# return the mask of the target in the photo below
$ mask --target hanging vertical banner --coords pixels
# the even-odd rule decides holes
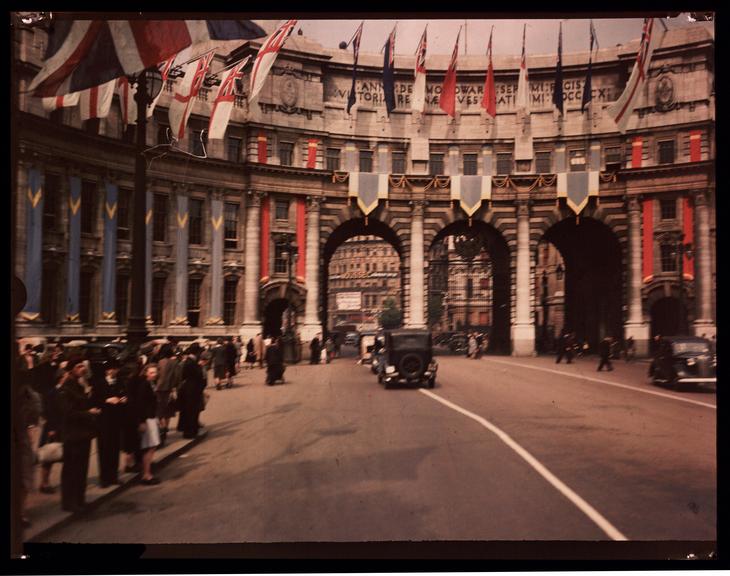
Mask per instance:
[[[590,196],[598,196],[599,192],[599,171],[583,171],[581,172],[563,172],[557,174],[557,194],[558,198],[565,198],[568,205],[574,212],[577,216],[581,212],[586,205]]]
[[[303,283],[305,281],[306,261],[306,221],[305,217],[306,213],[305,201],[304,197],[298,197],[296,201],[296,240],[298,248],[298,258],[296,266],[296,280]]]
[[[74,93],[62,95],[42,98],[42,102],[44,110],[49,111],[54,111],[64,107],[73,107],[79,104],[80,94],[79,92],[74,92]]]
[[[462,209],[470,218],[479,209],[483,200],[491,200],[491,192],[492,176],[466,175],[455,175],[450,177],[451,195],[451,200],[458,200]]]
[[[136,84],[131,86],[126,76],[123,76],[117,79],[117,92],[119,96],[122,119],[122,125],[125,127],[131,124],[136,124],[137,118],[137,108],[135,96],[136,94]]]
[[[293,31],[297,21],[295,18],[287,21],[276,29],[262,44],[256,56],[250,76],[250,86],[248,99],[249,104],[254,101],[262,87],[279,51]]]
[[[642,165],[643,148],[643,144],[642,137],[638,136],[633,139],[632,144],[632,168],[640,168]]]
[[[350,114],[351,107],[354,105],[356,97],[355,92],[357,69],[359,54],[359,49],[364,22],[361,23],[350,42],[353,46],[354,56],[352,83],[350,91],[348,95],[347,107],[346,109],[348,114]]]
[[[228,71],[219,88],[212,107],[209,122],[208,139],[223,139],[234,105],[235,95],[235,82],[243,78],[243,69],[251,57],[248,56]]]
[[[173,136],[179,140],[185,139],[187,122],[192,111],[193,101],[198,94],[215,52],[211,51],[196,60],[188,64],[183,79],[170,104],[168,114],[171,132]]]
[[[690,197],[683,197],[683,221],[684,243],[693,243],[693,227],[694,223],[693,218],[693,206]],[[683,273],[685,277],[690,280],[694,278],[694,270],[692,262],[687,253],[685,253],[683,259]]]
[[[653,228],[653,199],[643,199],[642,207],[643,223],[643,239],[642,262],[642,274],[644,283],[650,282],[653,278],[653,257],[654,251]]]
[[[259,132],[257,139],[257,151],[258,155],[257,160],[260,163],[266,164],[268,156],[267,149],[267,140],[266,136],[264,132]]]
[[[394,82],[394,48],[396,36],[396,28],[395,25],[384,47],[383,82],[384,101],[385,100],[387,114],[389,115],[396,108],[396,102]]]
[[[308,140],[307,161],[307,168],[316,168],[317,151],[318,145],[318,140],[313,139]]]
[[[189,242],[188,240],[189,226],[189,199],[186,194],[178,193],[176,197],[177,208],[175,213],[176,243],[175,280],[175,317],[172,323],[180,325],[187,325],[188,262]]]
[[[697,162],[701,161],[701,140],[702,132],[699,130],[695,130],[690,132],[690,162]]]
[[[30,167],[27,172],[28,186],[26,197],[26,248],[25,283],[27,296],[26,303],[20,316],[25,320],[34,321],[38,319],[41,311],[42,285],[42,228],[44,199],[43,188],[44,177],[38,168]]]
[[[69,237],[68,270],[66,309],[66,320],[72,322],[79,322],[79,316],[80,259],[80,237],[81,179],[73,175],[70,179],[69,210]]]
[[[451,60],[444,79],[440,96],[439,97],[439,107],[451,117],[455,117],[456,97],[456,72],[460,32],[460,28],[452,53]]]
[[[516,109],[520,109],[524,111],[525,115],[530,115],[529,94],[529,89],[528,72],[526,64],[525,39],[526,39],[526,23],[523,28],[523,36],[522,49],[518,82],[518,86],[515,104]]]
[[[593,21],[591,19],[590,27],[589,61],[584,86],[581,103],[581,113],[585,112],[585,108],[592,100],[592,54],[594,41],[598,47],[597,38],[595,32]]]
[[[481,105],[492,118],[496,118],[496,96],[492,55],[492,38],[493,28],[491,28],[487,51],[488,53],[488,68],[484,88],[484,94]]]
[[[153,117],[152,116],[156,105],[165,90],[164,89],[171,69],[175,60],[178,56],[182,57],[184,53],[189,55],[190,47],[164,61],[158,65],[162,80],[162,85],[163,87],[153,101],[147,108],[147,118]]]
[[[116,78],[101,85],[85,90],[80,93],[80,116],[82,121],[98,118],[104,118],[108,116],[110,109],[116,83]]]
[[[380,199],[387,200],[389,189],[389,174],[379,174],[359,172],[350,172],[348,181],[349,185],[348,196],[357,198],[357,202],[364,215],[367,215],[376,208]]]
[[[118,185],[107,182],[105,186],[106,194],[103,217],[104,227],[104,248],[102,278],[102,320],[113,321],[115,317],[116,275],[117,221],[118,195]]]
[[[416,58],[414,74],[413,94],[411,99],[412,105],[412,110],[417,111],[422,113],[425,105],[426,83],[427,72],[425,63],[427,47],[427,27],[426,27],[419,42],[416,52]]]
[[[271,240],[270,235],[270,213],[269,198],[268,196],[264,196],[261,201],[261,240],[260,245],[261,255],[260,266],[261,282],[264,283],[268,282],[269,278],[269,244]]]
[[[152,278],[152,255],[153,233],[153,195],[149,188],[146,192],[146,215],[145,219],[146,225],[146,238],[145,287],[145,315],[147,324],[152,322],[151,316]]]
[[[214,197],[211,201],[212,248],[211,259],[211,295],[208,324],[223,324],[222,313],[223,269],[223,234],[224,230],[223,223],[224,218],[223,213],[223,201]]]

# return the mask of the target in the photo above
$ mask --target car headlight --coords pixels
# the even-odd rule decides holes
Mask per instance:
[[[687,366],[694,366],[696,363],[696,359],[692,358],[688,358],[686,361]]]
[[[391,374],[395,373],[396,369],[395,366],[388,365],[390,366],[386,366],[385,370],[386,374]]]

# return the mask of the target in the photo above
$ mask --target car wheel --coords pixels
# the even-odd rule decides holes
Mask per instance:
[[[424,367],[424,361],[419,355],[412,353],[408,353],[402,357],[399,363],[399,372],[407,378],[411,378],[413,379],[417,378],[422,374]]]

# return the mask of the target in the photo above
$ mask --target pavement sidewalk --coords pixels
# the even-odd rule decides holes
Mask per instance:
[[[98,462],[96,442],[92,442],[86,493],[86,510],[74,513],[62,510],[61,505],[60,482],[62,463],[53,464],[49,484],[56,489],[55,494],[43,494],[38,489],[40,482],[40,466],[36,466],[36,477],[35,490],[28,495],[26,515],[32,524],[24,529],[23,541],[27,542],[31,541],[40,542],[47,533],[82,517],[94,508],[133,485],[138,484],[141,474],[123,472],[124,462],[123,453],[120,457],[119,485],[113,485],[105,488],[99,487],[98,474]],[[187,451],[207,436],[208,432],[220,419],[220,409],[226,390],[216,391],[210,377],[206,392],[211,396],[205,409],[200,416],[200,422],[204,425],[196,438],[190,439],[183,438],[182,433],[176,430],[177,416],[170,421],[166,445],[156,451],[152,470],[157,476],[157,471],[167,463]],[[234,387],[247,379],[243,369],[234,379]]]

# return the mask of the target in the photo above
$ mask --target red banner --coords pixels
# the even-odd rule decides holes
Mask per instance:
[[[685,197],[683,200],[683,221],[684,243],[693,243],[693,206],[689,197]],[[694,278],[694,271],[692,262],[685,253],[683,260],[683,273],[685,277]]]
[[[701,161],[701,138],[702,132],[698,130],[690,131],[690,162],[696,162]]]
[[[258,163],[267,163],[268,154],[267,153],[267,140],[266,135],[261,131],[258,136]]]
[[[635,137],[632,142],[632,168],[640,168],[642,165],[642,150],[643,146],[642,141],[642,137]]]
[[[298,258],[296,268],[296,279],[301,282],[305,282],[306,250],[306,225],[305,214],[306,216],[305,199],[299,196],[296,201],[296,238],[298,249]]]
[[[653,199],[645,199],[643,203],[643,250],[642,261],[643,281],[647,282],[651,281],[653,274],[653,255],[654,251],[653,232]]]
[[[316,168],[316,163],[317,147],[318,141],[315,139],[310,139],[308,142],[308,152],[307,163],[306,168]]]
[[[261,256],[260,265],[260,270],[261,282],[267,282],[269,278],[269,254],[270,232],[270,209],[268,196],[261,199],[261,241],[260,252]]]

